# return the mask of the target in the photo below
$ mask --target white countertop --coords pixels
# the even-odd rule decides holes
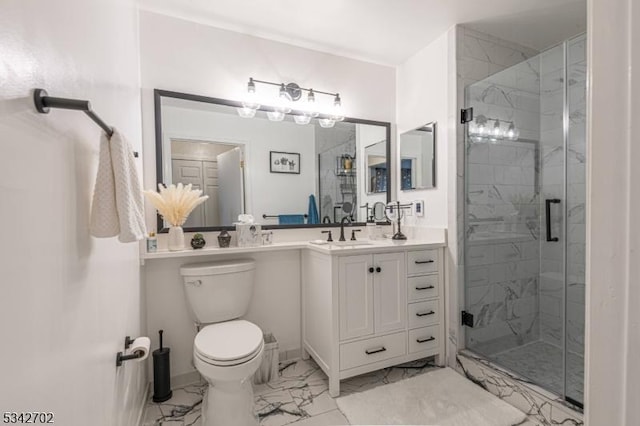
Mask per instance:
[[[438,248],[446,246],[446,238],[443,231],[442,235],[435,236],[428,238],[409,239],[404,241],[396,241],[389,239],[372,240],[362,239],[355,245],[342,245],[338,242],[330,243],[323,242],[299,241],[277,242],[272,244],[252,247],[236,247],[222,248],[215,246],[195,250],[190,248],[178,251],[159,250],[151,253],[141,252],[141,261],[143,265],[145,260],[201,256],[208,256],[278,251],[309,249],[320,253],[334,255],[341,255],[364,254],[378,251],[382,248],[386,251],[399,251],[414,248],[426,249],[431,248]],[[355,243],[347,240],[346,244],[353,244]]]

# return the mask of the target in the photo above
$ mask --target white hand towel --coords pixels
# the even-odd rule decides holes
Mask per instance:
[[[94,237],[112,237],[117,235],[119,240],[124,243],[141,240],[147,234],[144,220],[142,192],[131,147],[127,140],[115,129],[110,139],[104,132],[101,138],[98,169],[92,205],[90,230]]]

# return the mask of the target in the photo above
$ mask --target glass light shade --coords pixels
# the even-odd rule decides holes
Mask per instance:
[[[240,107],[236,109],[240,117],[245,118],[252,118],[255,116],[257,109],[246,107]]]
[[[285,113],[281,111],[267,111],[267,116],[270,121],[283,121],[284,117],[285,117]]]
[[[255,91],[249,91],[245,96],[244,100],[242,102],[243,107],[256,110],[260,108],[260,104],[257,99],[257,95],[256,95]]]
[[[311,116],[306,114],[302,114],[304,115],[293,115],[294,120],[296,124],[303,125],[309,124],[311,120]]]
[[[511,123],[505,135],[509,140],[517,140],[519,136],[519,131],[516,130],[514,125],[515,124]]]
[[[502,139],[503,137],[503,133],[501,128],[500,123],[497,119],[491,133],[492,140],[498,139]]]
[[[330,128],[334,127],[335,123],[335,122],[333,119],[329,118],[324,118],[322,119],[318,119],[318,121],[321,127],[324,128]]]
[[[287,113],[291,112],[290,100],[289,99],[285,92],[284,94],[281,92],[275,105],[274,106],[275,109],[284,113]]]
[[[334,105],[331,118],[335,121],[343,121],[344,119],[344,115],[342,107],[340,102],[335,102]]]

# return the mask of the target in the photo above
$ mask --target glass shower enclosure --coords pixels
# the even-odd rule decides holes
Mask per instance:
[[[466,125],[464,255],[465,311],[474,316],[470,326],[465,328],[466,348],[581,407],[583,402],[584,356],[585,235],[586,91],[586,38],[583,34],[465,88],[465,108],[473,108],[473,120]]]

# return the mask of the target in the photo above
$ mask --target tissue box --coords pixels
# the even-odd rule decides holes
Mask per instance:
[[[235,223],[236,231],[237,241],[238,247],[251,247],[258,246],[262,245],[262,232],[260,224],[246,223]]]

